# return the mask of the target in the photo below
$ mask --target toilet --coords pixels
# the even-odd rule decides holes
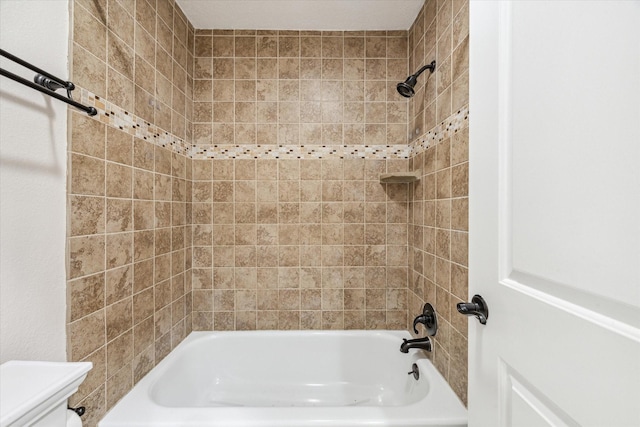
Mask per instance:
[[[0,365],[0,427],[19,426],[52,427],[63,427],[67,425],[67,399],[76,392],[79,386],[84,380],[92,366],[91,362],[51,362],[29,361],[9,361]]]

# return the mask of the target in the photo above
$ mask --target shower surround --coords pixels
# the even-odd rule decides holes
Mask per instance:
[[[456,392],[466,400],[466,318],[451,315],[451,307],[466,294],[466,139],[468,3],[428,1],[409,32],[195,31],[176,4],[169,0],[131,2],[74,0],[72,78],[101,113],[93,119],[73,111],[70,115],[69,176],[68,359],[93,361],[94,368],[71,403],[88,406],[85,425],[92,425],[192,330],[305,329],[404,329],[426,300],[435,303],[441,322],[432,359]],[[413,70],[435,58],[438,62],[436,74],[420,79],[416,96],[407,102],[396,93],[394,86]],[[423,178],[416,184],[379,184],[379,173],[421,169]]]

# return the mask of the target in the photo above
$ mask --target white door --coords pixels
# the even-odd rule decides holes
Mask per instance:
[[[470,295],[480,294],[488,304],[489,318],[485,327],[471,318],[469,337],[469,426],[592,426],[605,427],[640,426],[640,1],[531,1],[495,2],[471,0],[470,17]]]

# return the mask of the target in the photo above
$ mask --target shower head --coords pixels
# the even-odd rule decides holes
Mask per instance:
[[[414,74],[410,76],[403,82],[397,84],[397,90],[400,95],[407,98],[410,98],[414,96],[415,92],[414,88],[417,83],[417,79],[419,75],[423,73],[425,70],[429,69],[432,74],[435,70],[436,64],[435,60],[428,65],[426,65],[421,68]]]
[[[404,97],[409,98],[413,97],[415,93],[414,88],[417,82],[417,78],[415,75],[411,75],[403,82],[397,84],[397,89],[400,95]]]

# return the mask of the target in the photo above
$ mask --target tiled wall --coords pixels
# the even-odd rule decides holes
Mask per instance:
[[[383,32],[211,31],[196,30],[195,51],[194,114],[194,143],[213,154],[236,144],[246,151],[257,146],[313,146],[326,153],[323,159],[286,155],[278,160],[269,155],[221,160],[194,160],[194,330],[403,328],[406,323],[408,185],[380,185],[379,174],[392,170],[407,170],[408,159],[379,160],[332,153],[332,148],[356,145],[382,146],[407,144],[407,102],[396,94],[395,84],[407,76],[407,32]]]
[[[194,144],[295,144],[306,145],[379,144],[406,144],[407,103],[395,93],[395,83],[407,76],[407,31],[378,32],[219,31],[197,30],[195,39],[194,126]]]
[[[400,329],[406,324],[407,239],[408,190],[406,184],[384,185],[379,184],[379,174],[388,170],[406,170],[408,160],[389,161],[356,159],[294,160],[288,159],[264,160],[194,160],[193,209],[194,232],[193,287],[193,328],[207,330],[292,329]]]
[[[439,330],[435,339],[435,350],[431,356],[437,367],[461,399],[466,402],[467,390],[467,318],[456,312],[455,305],[468,297],[468,121],[463,121],[456,131],[442,132],[450,127],[451,117],[468,109],[468,2],[428,0],[409,32],[410,62],[414,70],[436,58],[437,64],[436,73],[430,76],[424,75],[419,79],[419,89],[411,102],[411,127],[417,136],[438,126],[439,135],[428,149],[416,149],[411,160],[411,170],[421,171],[421,180],[412,186],[410,208],[409,255],[410,274],[408,306],[410,313],[419,313],[424,302],[431,302],[436,308],[439,318]]]
[[[412,73],[424,65],[436,60],[436,72],[430,76],[428,71],[421,75],[416,86],[416,95],[410,100],[409,111],[409,129],[412,140],[429,131],[468,104],[468,27],[469,19],[468,0],[427,0],[409,32],[409,67]]]
[[[95,366],[69,403],[88,407],[83,424],[92,426],[147,372],[191,331],[191,159],[159,144],[160,135],[144,133],[145,124],[124,125],[128,121],[117,119],[135,114],[156,127],[184,139],[190,139],[191,115],[193,29],[179,9],[169,0],[151,1],[77,0],[72,2],[72,81],[120,108],[104,109],[94,119],[75,111],[70,112],[68,171],[68,330],[67,356],[70,361],[91,361]],[[97,99],[94,105],[105,104]]]
[[[191,130],[193,75],[193,54],[194,28],[173,0],[72,0],[72,16],[73,20],[71,78],[76,84],[157,126],[183,139],[191,140]]]

